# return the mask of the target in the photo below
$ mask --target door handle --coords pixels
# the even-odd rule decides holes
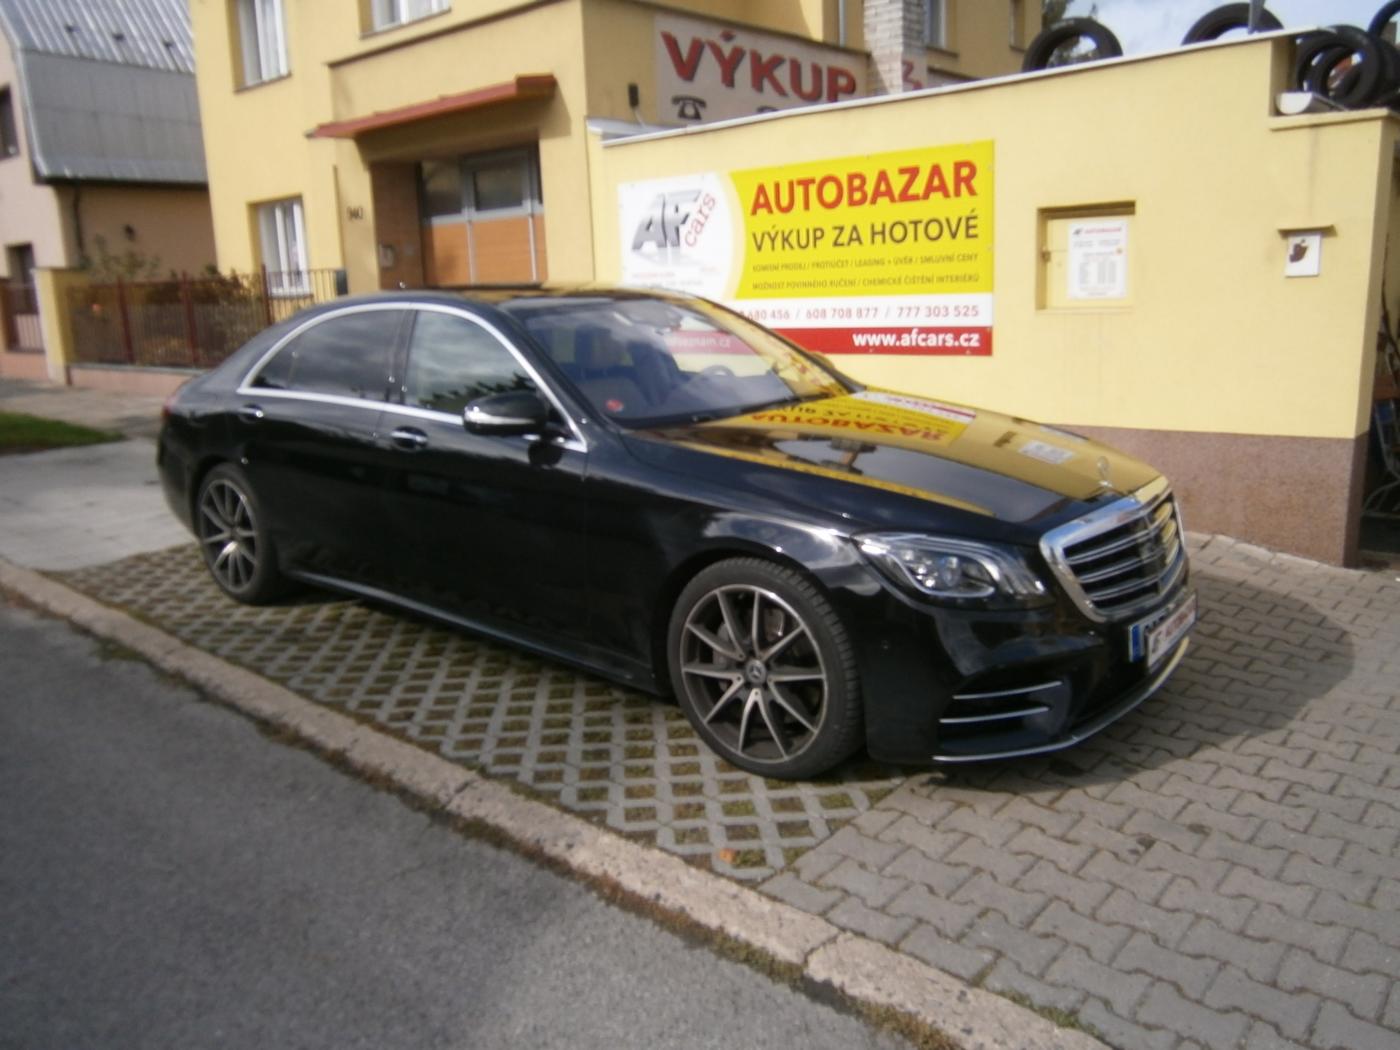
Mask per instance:
[[[409,427],[402,427],[394,430],[390,436],[391,442],[398,448],[410,451],[416,451],[425,448],[428,443],[427,435],[423,431]]]
[[[241,407],[238,411],[239,418],[246,422],[259,422],[265,418],[265,412],[261,406],[256,404],[248,404]]]

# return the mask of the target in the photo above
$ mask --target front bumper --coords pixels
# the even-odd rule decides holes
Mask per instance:
[[[915,604],[881,586],[879,594],[846,592],[841,617],[854,627],[863,693],[868,752],[877,760],[916,765],[960,763],[1047,753],[1076,745],[1131,712],[1160,689],[1183,660],[1190,640],[1183,636],[1151,666],[1135,649],[1130,623],[1171,613],[1192,597],[1185,570],[1174,588],[1158,605],[1125,622],[1105,623],[1089,620],[1063,595],[1052,606],[1022,611],[992,612]]]
[[[1179,665],[1189,647],[1189,638],[1183,638],[1174,649],[1146,679],[1108,707],[1044,741],[1000,751],[965,750],[936,753],[930,756],[935,763],[946,764],[1009,758],[1049,753],[1071,747],[1093,736],[1135,709],[1159,690]]]

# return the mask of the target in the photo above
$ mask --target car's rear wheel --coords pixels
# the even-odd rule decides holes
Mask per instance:
[[[196,531],[205,563],[218,586],[232,598],[248,604],[261,604],[273,600],[285,591],[285,581],[278,568],[274,549],[253,490],[241,471],[228,463],[213,468],[201,482],[196,502]]]
[[[811,581],[792,569],[757,559],[735,559],[717,563],[699,573],[680,594],[669,623],[668,652],[673,687],[682,708],[698,733],[717,753],[738,767],[767,777],[799,779],[821,774],[852,754],[861,744],[861,714],[854,651],[844,628],[830,603]]]

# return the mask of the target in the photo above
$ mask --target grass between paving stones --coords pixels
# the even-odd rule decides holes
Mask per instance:
[[[1023,993],[1007,990],[994,993],[1026,1009],[1035,1013],[1061,1028],[1080,1031],[1107,1044],[1107,1037],[1091,1025],[1081,1020],[1076,1013],[1056,1007],[1040,1006]],[[980,979],[973,984],[981,987]]]
[[[24,453],[50,449],[113,442],[121,439],[120,435],[60,421],[18,413],[0,412],[0,455]]]

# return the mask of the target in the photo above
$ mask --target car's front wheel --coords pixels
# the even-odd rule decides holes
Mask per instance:
[[[203,479],[196,500],[196,532],[205,563],[218,586],[231,597],[246,604],[261,604],[273,600],[285,591],[285,581],[278,568],[272,542],[251,485],[241,471],[229,464],[223,464],[211,470]]]
[[[854,652],[846,630],[829,602],[813,583],[795,570],[756,558],[720,561],[697,574],[680,594],[670,621],[668,652],[673,689],[696,732],[720,755],[738,767],[767,777],[797,779],[820,775],[860,747],[862,723]]]

